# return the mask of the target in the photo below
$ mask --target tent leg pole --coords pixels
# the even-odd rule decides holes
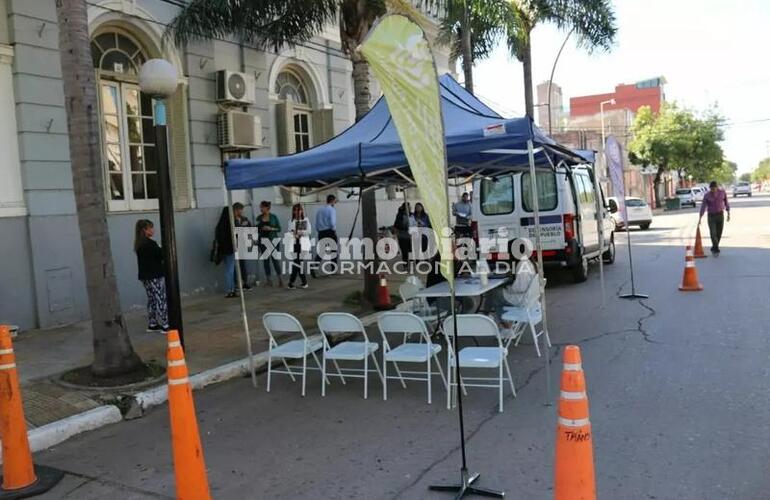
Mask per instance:
[[[238,254],[237,239],[235,233],[234,215],[231,200],[231,192],[227,189],[224,177],[224,169],[223,172],[223,191],[225,203],[228,211],[233,247],[235,252],[235,270],[239,291],[242,319],[246,340],[248,355],[248,365],[251,377],[253,388],[257,387],[256,375],[255,371],[251,339],[249,326],[243,289],[243,279],[238,258]]]
[[[538,276],[541,298],[542,318],[544,338],[549,339],[547,317],[547,311],[545,291],[545,284],[542,247],[539,203],[533,145],[531,138],[527,143],[532,198],[534,213],[536,248],[538,261]],[[545,406],[551,406],[550,348],[546,339],[543,346],[545,366],[545,377],[546,391]]]

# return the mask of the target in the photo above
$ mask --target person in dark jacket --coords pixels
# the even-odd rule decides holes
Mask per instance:
[[[139,219],[135,226],[134,250],[137,256],[138,278],[142,283],[146,291],[148,302],[147,306],[148,318],[147,332],[167,332],[169,328],[168,321],[168,314],[164,273],[164,260],[163,253],[159,245],[153,240],[154,228],[152,221],[145,219]]]
[[[217,253],[224,265],[224,278],[225,298],[231,298],[238,297],[235,287],[235,259],[229,215],[229,207],[223,207],[220,217],[215,229],[215,238],[217,249]]]
[[[393,225],[393,230],[396,235],[401,256],[402,262],[409,263],[412,250],[412,236],[410,232],[410,227],[414,225],[412,216],[410,212],[410,207],[408,202],[404,202],[399,208]]]

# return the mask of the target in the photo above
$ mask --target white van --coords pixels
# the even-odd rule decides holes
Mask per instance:
[[[604,249],[599,249],[599,237],[596,219],[596,205],[593,172],[589,165],[572,167],[569,172],[563,168],[553,171],[538,171],[539,203],[543,257],[545,264],[557,264],[570,269],[576,282],[581,282],[587,279],[589,261],[602,256],[608,264],[614,262],[615,255],[614,232],[615,226],[605,200],[600,202],[604,231]],[[508,248],[491,248],[489,253],[502,252],[510,253],[512,241],[520,237],[530,239],[534,245],[535,237],[530,172],[523,172],[492,178],[474,180],[473,199],[473,232],[479,237],[502,239],[503,234],[508,242]]]

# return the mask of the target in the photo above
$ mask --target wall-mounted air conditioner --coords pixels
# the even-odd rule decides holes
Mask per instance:
[[[219,147],[225,151],[250,150],[257,149],[262,147],[262,131],[260,117],[254,114],[237,111],[229,111],[218,115],[218,127]]]
[[[255,102],[256,86],[256,82],[254,76],[246,73],[234,72],[226,70],[217,71],[216,78],[216,86],[217,90],[216,97],[217,102],[241,105],[253,104]]]

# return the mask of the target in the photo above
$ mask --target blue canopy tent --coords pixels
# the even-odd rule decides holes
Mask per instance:
[[[275,186],[318,188],[355,187],[366,189],[390,185],[413,185],[411,173],[385,98],[381,98],[363,118],[334,138],[300,153],[279,157],[229,160],[224,166],[226,203],[230,207],[229,191]],[[456,177],[463,183],[476,176],[496,176],[515,171],[542,169],[554,169],[559,165],[568,166],[592,162],[593,152],[577,152],[557,143],[538,128],[529,117],[506,119],[469,93],[449,75],[439,77],[448,164],[447,174],[450,179]],[[542,262],[538,198],[533,196],[538,260]],[[255,386],[248,322],[241,292],[241,303],[253,382]],[[545,293],[542,266],[537,266],[543,298]],[[543,300],[543,330],[547,331],[546,307]],[[239,289],[242,285],[239,266],[235,266]],[[532,191],[536,191],[536,175],[531,175]],[[549,362],[548,346],[545,347],[547,366]]]
[[[246,189],[279,185],[305,187],[360,186],[386,185],[390,183],[402,183],[410,177],[407,161],[385,99],[381,98],[362,119],[337,136],[324,143],[302,152],[280,157],[230,160],[226,165],[225,174],[226,187],[230,190]],[[528,117],[505,119],[465,90],[448,74],[439,78],[450,176],[493,175],[516,168],[528,167],[527,141],[532,139],[537,167],[551,167],[560,161],[570,164],[585,163],[585,159],[571,150],[558,144],[542,132]]]

